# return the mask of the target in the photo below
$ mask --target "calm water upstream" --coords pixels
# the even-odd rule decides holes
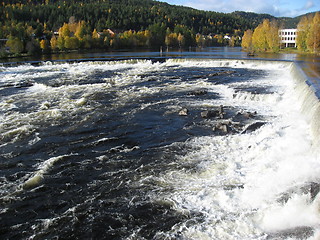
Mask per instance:
[[[144,60],[93,61],[77,62],[45,62],[36,65],[24,64],[16,66],[3,65],[0,71],[0,239],[317,239],[320,235],[320,193],[318,197],[320,167],[317,132],[317,125],[313,124],[315,116],[305,113],[318,104],[308,97],[308,85],[300,83],[300,76],[291,62],[231,60],[200,59],[190,56],[186,59],[175,58]]]

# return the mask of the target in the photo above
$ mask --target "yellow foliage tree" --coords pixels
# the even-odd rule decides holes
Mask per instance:
[[[271,22],[267,19],[265,19],[262,24],[259,25],[254,31],[252,37],[252,44],[254,49],[258,51],[268,51],[277,52],[279,49],[280,42],[279,33],[279,29],[276,22],[274,21]]]
[[[75,35],[79,40],[82,40],[83,39],[86,34],[87,36],[87,26],[85,22],[83,21],[79,22],[78,21],[77,26],[75,32],[74,36]]]
[[[52,50],[56,50],[58,47],[57,42],[57,38],[54,36],[53,35],[50,41],[50,45]]]
[[[251,31],[250,29],[245,31],[243,36],[242,38],[242,42],[241,44],[242,48],[243,48],[248,51],[252,51],[252,38],[253,34],[252,29]]]
[[[307,37],[307,44],[308,50],[314,53],[316,53],[320,51],[320,12],[317,12],[314,16],[312,20],[310,25],[310,29],[309,33]]]
[[[315,53],[319,53],[320,51],[320,12],[318,12],[313,15],[304,16],[300,21],[298,25],[297,46],[299,50],[303,51],[307,51]]]
[[[258,51],[266,51],[267,47],[267,43],[264,30],[262,24],[261,24],[254,30],[253,34],[252,39],[253,48]]]
[[[69,25],[67,23],[63,23],[65,24],[60,28],[58,32],[59,32],[59,37],[66,38],[64,37],[69,37],[70,35]]]
[[[47,40],[43,39],[40,41],[40,49],[41,47],[42,51],[45,51],[49,49],[49,45]]]
[[[310,28],[310,23],[311,21],[308,16],[303,16],[298,25],[297,32],[297,37],[296,41],[298,50],[303,51],[307,51],[307,38],[309,34]]]
[[[180,48],[185,45],[185,39],[184,35],[183,35],[180,33],[179,32],[178,39],[177,37],[179,44],[179,46]]]
[[[280,44],[279,29],[277,22],[274,20],[267,25],[266,31],[266,35],[268,46],[269,51],[274,52],[278,52],[280,48]]]

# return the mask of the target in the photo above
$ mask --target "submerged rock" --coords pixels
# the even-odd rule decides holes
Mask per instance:
[[[186,108],[184,108],[180,110],[179,113],[180,116],[187,116],[188,114],[188,109]]]
[[[15,88],[19,88],[30,87],[34,85],[34,82],[33,82],[29,80],[25,81],[23,81],[19,82],[14,85]]]
[[[202,111],[201,113],[201,117],[204,118],[218,118],[223,119],[225,114],[223,105],[220,105],[217,110],[210,110]]]
[[[232,74],[236,72],[235,70],[223,70],[219,71],[215,73],[210,74],[207,76],[211,77],[225,75]]]
[[[204,118],[210,118],[219,116],[219,112],[214,110],[205,110],[207,111],[202,111],[201,113],[201,117]]]
[[[251,112],[245,111],[247,112],[238,112],[235,116],[234,118],[237,119],[244,119],[242,120],[247,119],[254,118],[257,114],[257,112]]]
[[[213,127],[213,131],[218,132],[225,134],[232,133],[234,132],[232,126],[232,122],[230,121],[226,121],[224,122],[219,122]]]
[[[188,93],[188,95],[199,96],[200,96],[204,95],[208,93],[207,90],[203,89],[198,89],[200,90],[196,90]]]

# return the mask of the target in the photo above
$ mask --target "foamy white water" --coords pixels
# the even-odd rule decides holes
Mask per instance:
[[[225,89],[225,97],[221,102],[266,114],[269,118],[269,122],[258,130],[249,134],[193,138],[184,144],[193,151],[179,159],[182,165],[192,162],[197,164],[198,168],[196,172],[182,171],[170,171],[161,176],[161,183],[174,189],[170,194],[164,194],[161,199],[171,202],[174,208],[186,214],[201,213],[201,217],[196,216],[194,220],[197,224],[184,223],[176,225],[170,233],[161,233],[159,237],[168,236],[172,237],[180,234],[187,239],[299,239],[303,234],[296,238],[293,232],[313,229],[314,233],[309,239],[318,239],[320,227],[320,195],[313,200],[309,191],[311,182],[318,182],[320,174],[319,155],[313,148],[310,125],[303,114],[302,101],[299,97],[299,86],[295,84],[294,76],[289,74],[291,66],[276,64],[265,65],[253,64],[244,67],[254,68],[269,69],[269,74],[259,84],[270,86],[275,89],[275,93],[256,96],[252,94],[244,93],[235,94],[231,88]],[[235,67],[239,67],[238,63],[233,63]],[[253,79],[252,84],[258,83]]]
[[[168,60],[164,63],[153,63],[149,61],[136,61],[63,64],[47,64],[39,67],[25,66],[1,69],[1,89],[5,94],[0,99],[0,110],[1,156],[5,166],[16,166],[14,177],[5,176],[1,181],[2,186],[1,197],[15,202],[17,195],[43,189],[60,188],[68,195],[68,187],[75,184],[76,190],[69,195],[79,195],[79,202],[72,198],[65,200],[58,194],[50,197],[70,204],[54,215],[46,214],[30,223],[35,230],[28,237],[52,237],[51,233],[64,226],[63,219],[72,219],[69,231],[75,231],[79,217],[88,216],[87,224],[92,231],[89,221],[113,215],[102,210],[106,205],[117,211],[118,202],[125,201],[115,218],[124,225],[118,228],[123,239],[141,239],[150,237],[159,239],[320,239],[320,195],[313,191],[313,184],[319,185],[320,167],[317,117],[318,101],[295,69],[293,63],[279,62],[228,60]],[[165,229],[154,228],[149,235],[143,235],[145,223],[140,223],[133,211],[127,219],[121,211],[126,207],[142,207],[146,202],[154,206],[162,206],[166,211],[151,211],[155,216],[146,214],[147,222],[158,218],[157,213],[164,218],[173,212],[178,220]],[[188,107],[192,121],[184,123],[176,135],[182,134],[182,130],[188,133],[188,140],[182,140],[177,136],[166,135],[170,130],[165,124],[154,127],[151,123],[158,121],[156,110],[161,109],[169,126],[181,121],[177,114],[182,107]],[[248,113],[253,114],[241,129],[228,134],[217,134],[213,129],[218,121],[231,122],[232,126],[241,125],[234,119]],[[229,119],[203,119],[197,115],[202,110],[215,108],[222,104],[229,113]],[[113,233],[119,224],[109,225],[106,220],[97,232],[109,231]],[[190,96],[198,89],[206,89],[203,93],[212,97],[205,98]],[[122,118],[139,130],[122,130],[127,127],[121,122]],[[17,90],[14,84],[28,81],[30,86]],[[197,136],[197,129],[202,127],[211,133]],[[124,186],[128,195],[116,195],[117,190]],[[244,131],[256,122],[262,125],[251,131]],[[77,210],[88,207],[88,212],[77,216]],[[145,162],[145,154],[151,155],[154,162]],[[29,223],[18,223],[9,229],[16,229]],[[24,139],[27,147],[18,154]],[[0,213],[9,212],[12,206],[8,205]],[[157,134],[163,134],[165,138],[155,141]],[[209,74],[205,72],[216,68],[220,71]],[[79,170],[85,177],[76,180]],[[51,178],[59,182],[52,188]],[[112,119],[119,109],[123,114]],[[127,227],[133,222],[138,223],[131,228]],[[151,137],[143,132],[152,132]],[[153,110],[149,115],[142,113]],[[169,160],[160,158],[167,155]],[[109,117],[113,120],[104,123]],[[103,124],[107,125],[97,130]]]

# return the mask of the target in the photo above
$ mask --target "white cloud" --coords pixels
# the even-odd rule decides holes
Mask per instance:
[[[319,9],[319,3],[312,0],[307,0],[303,1],[299,0],[161,0],[174,4],[182,5],[187,6],[198,9],[210,11],[223,12],[229,13],[235,11],[243,11],[259,13],[265,13],[270,14],[277,17],[293,17],[304,14],[311,11],[315,11]]]
[[[200,0],[196,1],[190,1],[185,3],[184,5],[192,7],[198,9],[215,11],[220,12],[224,12],[243,11],[261,13],[268,13],[276,16],[280,13],[279,10],[274,3],[276,2],[276,0],[272,1],[267,1],[245,0],[224,0],[226,1],[218,0]]]
[[[309,2],[308,0],[302,10],[308,10],[314,7],[315,5],[313,1],[309,0]]]

